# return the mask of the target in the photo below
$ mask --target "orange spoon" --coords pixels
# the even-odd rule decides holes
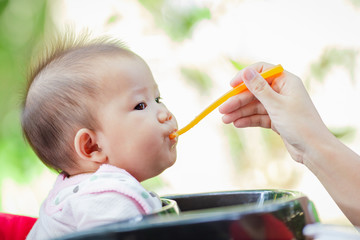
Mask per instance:
[[[193,120],[187,125],[183,128],[169,135],[169,138],[172,139],[179,136],[192,128],[211,112],[231,97],[240,93],[246,90],[247,90],[246,84],[242,83],[237,86],[223,95],[210,105],[204,110]],[[262,77],[267,80],[267,79],[275,76],[283,72],[284,71],[283,67],[279,64],[261,73]]]

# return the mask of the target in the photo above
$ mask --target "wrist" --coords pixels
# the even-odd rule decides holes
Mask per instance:
[[[359,173],[360,165],[360,159],[359,155],[346,146],[328,131],[328,137],[320,137],[315,139],[309,143],[309,150],[304,157],[304,165],[317,177],[328,192],[349,220],[355,225],[360,225],[360,208],[358,203],[360,202],[360,195],[356,193],[357,189],[360,189],[360,177]]]
[[[333,163],[332,162],[333,159],[338,159],[336,156],[338,150],[339,150],[344,146],[326,127],[321,133],[317,133],[310,137],[308,141],[308,149],[305,151],[303,159],[303,164],[317,176],[322,173],[323,167]]]

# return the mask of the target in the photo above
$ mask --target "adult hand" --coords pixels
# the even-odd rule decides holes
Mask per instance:
[[[224,124],[233,122],[236,127],[246,127],[257,126],[271,128],[280,135],[293,159],[307,166],[321,182],[344,213],[353,224],[360,226],[360,183],[360,156],[343,144],[333,136],[322,121],[300,79],[296,76],[286,71],[279,76],[269,81],[270,85],[258,74],[274,65],[264,63],[257,63],[237,73],[235,78],[231,81],[231,85],[235,86],[244,81],[249,90],[231,98],[220,107],[219,111],[224,114],[223,118]]]
[[[264,63],[257,63],[244,69],[237,74],[230,84],[234,87],[244,81],[249,90],[231,98],[219,108],[220,113],[224,114],[223,119],[224,124],[233,123],[235,127],[241,128],[248,127],[258,127],[271,128],[281,136],[287,148],[293,159],[304,164],[304,157],[310,149],[309,148],[314,136],[328,138],[330,133],[322,121],[309,96],[300,78],[286,71],[277,77],[269,79],[269,83],[259,74],[275,65]]]

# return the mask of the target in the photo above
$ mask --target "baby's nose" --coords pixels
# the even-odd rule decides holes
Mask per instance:
[[[160,112],[158,115],[158,119],[160,123],[166,123],[164,122],[168,121],[172,119],[172,114],[168,111],[164,112]]]

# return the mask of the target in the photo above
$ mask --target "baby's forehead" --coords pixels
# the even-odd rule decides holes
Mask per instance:
[[[132,57],[118,55],[120,56],[114,56],[102,58],[97,59],[95,72],[96,72],[97,79],[103,88],[110,90],[118,88],[126,88],[139,87],[143,88],[149,85],[157,85],[153,79],[152,74],[149,68],[145,62],[141,58],[136,56]]]

